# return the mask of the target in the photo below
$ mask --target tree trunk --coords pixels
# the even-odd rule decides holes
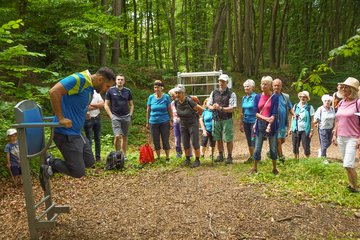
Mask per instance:
[[[260,57],[263,50],[263,46],[264,26],[264,0],[259,0],[259,23],[258,28],[259,26],[258,32],[258,36],[256,44],[255,58],[254,61],[254,74],[257,74],[258,72],[260,61]]]
[[[282,39],[283,41],[284,31],[284,26],[286,23],[285,21],[286,17],[288,4],[288,0],[284,0],[284,6],[283,4],[281,19],[279,32],[278,37],[277,55],[276,56],[276,68],[280,68],[281,57]]]
[[[149,59],[150,37],[150,23],[151,7],[152,5],[150,0],[150,4],[148,0],[146,0],[146,35],[145,52],[145,63],[147,67],[149,63]]]
[[[279,0],[274,0],[271,17],[270,29],[269,38],[269,50],[270,56],[269,61],[270,68],[274,69],[276,65],[276,58],[275,60],[276,54],[275,50],[276,46],[276,22],[277,14],[278,10]]]
[[[129,40],[127,32],[128,32],[128,24],[127,11],[126,0],[122,0],[122,14],[124,17],[124,32],[125,30],[124,39],[124,48],[123,52],[124,57],[128,59],[130,54],[129,51]]]
[[[106,65],[106,59],[107,43],[107,39],[106,35],[103,35],[101,38],[100,42],[99,55],[99,62],[100,66],[102,66]],[[107,0],[101,0],[101,4],[103,12],[105,13],[107,8]]]
[[[245,10],[244,15],[245,13],[244,30],[244,34],[245,44],[244,53],[245,57],[244,58],[245,74],[248,76],[252,76],[254,73],[252,65],[253,61],[252,51],[252,36],[251,29],[252,15],[251,17],[253,1],[252,0],[248,0],[246,1],[245,2]]]
[[[175,22],[175,0],[167,1],[169,0],[162,0],[162,4],[163,8],[166,18],[169,28],[170,33],[171,51],[171,57],[174,71],[178,71],[178,67],[176,55],[176,41]],[[167,2],[170,2],[169,10],[167,7]]]
[[[234,46],[233,48],[233,37],[232,33],[233,29],[232,28],[232,24],[230,11],[230,1],[232,0],[228,0],[226,4],[227,5],[226,12],[227,31],[227,40],[228,44],[227,45],[228,55],[230,66],[232,71],[234,71],[235,67]]]
[[[156,15],[157,29],[158,40],[157,42],[158,46],[159,64],[160,69],[164,68],[163,67],[162,52],[162,44],[161,37],[162,35],[160,27],[160,13],[159,6],[160,2],[157,1]]]
[[[138,30],[138,26],[137,9],[137,5],[136,0],[133,0],[133,4],[134,10],[133,9],[134,15],[134,35],[133,39],[134,43],[134,60],[137,61],[139,60],[139,55],[138,36],[137,38]]]
[[[185,52],[185,60],[186,72],[190,72],[189,55],[188,38],[188,32],[187,17],[187,13],[188,9],[187,4],[187,0],[184,0],[183,5],[184,3],[183,11],[184,17],[183,22],[184,20],[184,27],[183,34],[184,32]]]
[[[116,37],[112,45],[112,51],[111,64],[114,65],[118,64],[120,55],[120,33],[118,33],[117,32]],[[120,16],[121,12],[121,0],[114,0],[113,7],[113,15],[116,16]]]

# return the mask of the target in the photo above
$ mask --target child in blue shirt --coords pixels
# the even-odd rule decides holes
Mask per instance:
[[[17,139],[17,130],[15,129],[8,129],[7,132],[8,142],[5,147],[5,150],[7,162],[7,166],[12,175],[15,185],[22,182],[21,181],[21,171],[19,155],[19,147]]]
[[[208,99],[209,98],[205,99],[203,105],[204,111],[201,116],[199,120],[200,125],[202,130],[201,151],[201,156],[204,157],[206,150],[207,145],[208,141],[211,148],[211,160],[213,160],[214,153],[216,141],[213,139],[212,132],[212,120],[213,116],[212,111],[208,109],[206,105],[208,100]]]

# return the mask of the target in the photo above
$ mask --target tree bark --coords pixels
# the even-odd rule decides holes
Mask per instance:
[[[138,35],[137,37],[138,31],[138,26],[137,9],[137,4],[136,0],[133,0],[133,5],[134,11],[133,9],[134,15],[134,35],[133,39],[134,43],[134,60],[137,61],[139,60],[139,56],[138,41]]]
[[[120,51],[120,33],[118,33],[117,32],[116,37],[112,45],[112,51],[111,64],[114,65],[115,65],[119,63]],[[113,15],[116,16],[120,16],[121,12],[121,0],[114,0],[113,7]]]
[[[253,61],[253,57],[252,52],[253,54],[252,43],[252,34],[251,29],[252,15],[251,17],[253,1],[252,0],[248,0],[246,1],[245,2],[245,10],[244,15],[245,13],[244,30],[244,38],[245,42],[244,49],[244,56],[245,54],[244,60],[245,74],[248,76],[252,76],[254,73],[252,65]]]
[[[284,6],[283,4],[281,19],[279,32],[278,37],[278,43],[276,55],[276,68],[280,68],[281,56],[281,52],[282,44],[284,33],[284,26],[286,23],[285,21],[287,12],[288,4],[288,0],[284,0]]]
[[[232,0],[230,0],[226,2],[227,7],[226,8],[226,13],[227,31],[227,39],[228,45],[227,49],[228,51],[228,55],[230,66],[232,71],[234,71],[235,67],[234,46],[233,48],[233,39],[232,30],[233,32],[232,25],[230,7],[230,1]]]
[[[256,44],[255,58],[254,61],[254,74],[257,74],[258,72],[260,61],[260,57],[263,51],[264,25],[264,0],[259,0],[259,23],[258,36]]]
[[[276,50],[275,52],[276,44],[276,22],[277,14],[278,10],[279,0],[274,0],[273,5],[271,17],[270,29],[269,38],[269,52],[270,56],[269,61],[270,68],[274,69],[276,66],[276,58],[275,60],[276,54]]]
[[[104,35],[102,36],[101,36],[99,52],[99,62],[101,66],[107,65],[106,64],[106,59],[107,41],[107,37],[108,36]],[[105,13],[107,9],[107,0],[101,0],[101,4],[103,12]]]

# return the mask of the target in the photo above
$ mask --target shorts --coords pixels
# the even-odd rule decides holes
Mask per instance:
[[[113,115],[112,120],[112,126],[114,135],[117,136],[123,135],[124,136],[128,136],[128,133],[131,122],[131,118],[130,116],[122,118],[116,117],[118,116]]]
[[[343,167],[346,168],[354,168],[355,166],[355,160],[358,150],[356,147],[358,139],[357,137],[349,137],[339,136],[337,137],[337,141],[343,160]]]
[[[277,137],[278,139],[282,139],[286,138],[287,130],[286,126],[285,128],[281,128],[281,130],[279,127]]]
[[[21,167],[17,166],[11,166],[11,172],[13,176],[19,176],[23,173],[21,171]]]
[[[207,134],[209,135],[205,136],[202,135],[202,139],[201,144],[202,147],[206,147],[209,141],[210,148],[211,147],[215,147],[216,141],[214,141],[212,134],[212,133],[207,131]]]
[[[233,140],[234,133],[233,128],[233,120],[231,117],[230,119],[214,121],[213,119],[213,128],[212,133],[214,140],[215,141],[219,141],[221,140],[225,142],[232,142]]]

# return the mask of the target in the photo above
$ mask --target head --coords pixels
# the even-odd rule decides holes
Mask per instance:
[[[210,98],[206,98],[203,103],[203,107],[202,105],[203,108],[207,108],[207,103],[209,99]]]
[[[97,93],[103,94],[107,92],[107,90],[115,84],[115,80],[116,78],[114,73],[110,68],[106,67],[102,67],[96,72],[94,78],[92,75],[92,80],[93,86]]]
[[[125,84],[125,76],[122,74],[118,74],[116,77],[116,87],[121,88],[123,88]]]
[[[254,91],[255,87],[255,81],[251,79],[247,79],[244,83],[244,85],[243,83],[245,93],[249,95]]]
[[[272,91],[272,84],[273,80],[271,76],[264,76],[263,78],[262,76],[261,83],[261,90],[263,93],[267,93]]]
[[[174,88],[176,96],[179,100],[183,100],[185,98],[185,94],[186,90],[184,85],[180,84],[179,84]]]
[[[282,82],[281,80],[277,78],[277,79],[274,80],[272,84],[273,91],[278,94],[280,94],[282,90]]]
[[[298,93],[298,97],[299,99],[302,104],[306,104],[308,100],[309,101],[310,99],[309,92],[307,91],[303,91]]]
[[[171,88],[173,89],[170,89],[168,93],[171,99],[173,100],[177,99],[176,98],[175,88]]]
[[[327,94],[326,94],[324,95],[323,95],[321,99],[323,103],[323,106],[327,108],[329,108],[331,105],[333,98],[333,97]]]
[[[163,90],[164,86],[163,82],[160,80],[155,80],[154,83],[153,90],[154,88],[154,93],[157,94],[161,94]]]
[[[229,77],[227,74],[221,74],[219,77],[219,89],[221,90],[225,90],[227,88]]]
[[[7,130],[7,135],[9,142],[15,142],[17,139],[17,130],[13,128],[11,128]]]
[[[358,96],[359,82],[356,78],[350,77],[349,77],[343,82],[338,84],[340,90],[340,94],[344,97],[343,98],[351,100],[356,99]]]

